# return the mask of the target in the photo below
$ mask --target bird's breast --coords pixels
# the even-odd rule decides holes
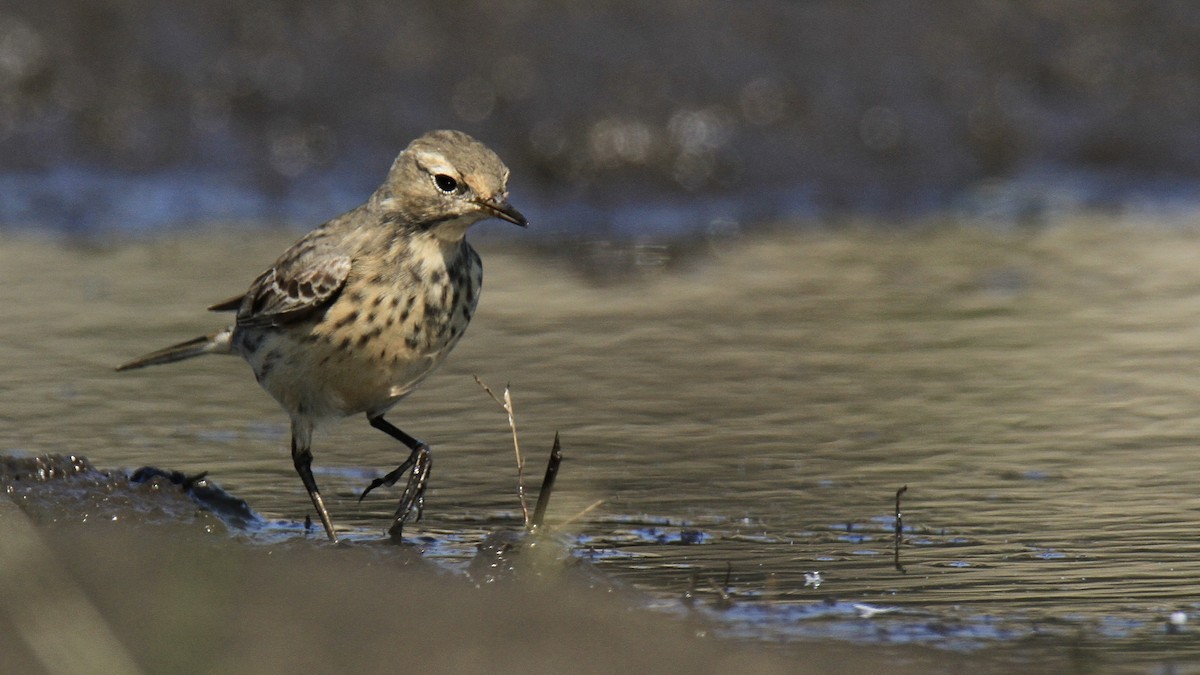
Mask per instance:
[[[460,256],[418,255],[412,250],[392,261],[386,255],[352,273],[335,301],[320,315],[288,326],[249,328],[235,336],[236,349],[250,363],[260,384],[288,411],[319,416],[382,412],[412,390],[445,359],[465,330],[477,306],[483,271],[476,253],[464,244]]]

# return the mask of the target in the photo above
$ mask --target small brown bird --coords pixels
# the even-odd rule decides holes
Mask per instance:
[[[432,131],[413,141],[395,160],[385,180],[366,203],[318,227],[291,246],[242,294],[208,308],[214,311],[237,311],[234,324],[214,333],[156,351],[117,367],[122,371],[210,354],[234,354],[246,359],[260,384],[290,415],[292,459],[330,540],[338,539],[312,473],[311,439],[315,426],[326,420],[364,412],[370,424],[404,444],[411,453],[398,468],[370,484],[362,495],[381,485],[392,486],[407,469],[413,468],[390,531],[395,539],[414,508],[419,516],[431,462],[428,445],[387,422],[383,416],[430,374],[461,338],[477,306],[483,269],[478,254],[464,238],[473,223],[493,216],[526,227],[527,219],[507,202],[508,169],[493,151],[461,131]]]

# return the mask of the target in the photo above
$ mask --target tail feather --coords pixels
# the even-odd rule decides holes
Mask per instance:
[[[125,371],[155,365],[170,363],[212,353],[221,354],[229,354],[231,350],[231,342],[232,328],[226,328],[212,334],[196,338],[157,350],[132,360],[117,367],[116,371]]]

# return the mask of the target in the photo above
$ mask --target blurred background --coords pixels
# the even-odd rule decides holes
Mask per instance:
[[[214,479],[269,519],[268,536],[299,537],[311,504],[288,460],[287,419],[234,360],[205,359],[171,369],[116,375],[115,364],[219,326],[202,308],[240,290],[301,232],[362,203],[409,140],[431,128],[460,128],[492,146],[511,168],[511,198],[535,227],[483,223],[471,235],[487,264],[487,289],[469,334],[443,368],[388,418],[437,447],[439,465],[420,526],[407,532],[433,562],[461,570],[490,531],[520,522],[507,418],[474,383],[513,384],[523,446],[536,467],[559,430],[567,456],[550,518],[574,518],[573,542],[601,572],[691,616],[711,606],[721,634],[799,646],[827,638],[859,644],[974,649],[971,672],[1092,672],[1084,658],[1120,664],[1200,662],[1200,599],[1196,449],[1200,435],[1200,3],[1189,0],[715,1],[587,2],[0,0],[0,454],[84,453],[102,469],[156,465]],[[213,644],[187,666],[229,654],[226,613],[266,626],[299,617],[317,628],[277,635],[345,635],[344,612],[262,614],[237,574],[159,574],[164,565],[115,541],[115,555],[63,554],[100,598],[162,599],[144,579],[189,580],[185,603],[154,602],[187,639],[148,640],[142,619],[116,620],[114,632],[152,665],[164,649]],[[351,539],[376,540],[399,495],[359,497],[365,483],[397,462],[395,444],[356,419],[317,436],[317,476],[336,522]],[[133,488],[100,491],[96,505],[25,482],[7,492],[28,514],[43,499],[54,522],[145,522]],[[6,575],[0,563],[0,672],[24,615],[53,623],[37,590],[64,586]],[[196,612],[194,597],[246,599],[248,612]],[[368,577],[329,569],[342,607],[342,582],[383,599]],[[1032,643],[1067,656],[1071,669],[1025,654]],[[91,562],[117,558],[130,577],[117,582]],[[896,493],[905,485],[903,542],[895,537]],[[289,576],[271,575],[283,597],[294,597]],[[448,654],[479,643],[449,634]],[[6,597],[29,598],[27,615],[14,614]]]
[[[326,3],[140,0],[47,3],[40,0],[5,0],[0,6],[0,224],[75,232],[158,230],[207,222],[264,221],[310,226],[359,203],[380,181],[392,158],[413,137],[430,128],[462,128],[493,146],[512,168],[514,198],[546,235],[662,237],[782,221],[819,222],[849,213],[900,219],[942,212],[1006,223],[1035,223],[1074,208],[1190,211],[1200,170],[1200,4],[1182,1],[1059,0],[874,3],[839,0],[614,2],[396,2],[377,0]]]

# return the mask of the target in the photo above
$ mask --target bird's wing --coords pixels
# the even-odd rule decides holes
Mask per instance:
[[[276,264],[259,276],[240,299],[231,299],[210,308],[216,310],[238,308],[237,325],[242,326],[280,326],[301,320],[326,307],[334,301],[341,291],[351,270],[351,257],[331,246],[322,246],[318,243],[301,241],[282,256]]]

